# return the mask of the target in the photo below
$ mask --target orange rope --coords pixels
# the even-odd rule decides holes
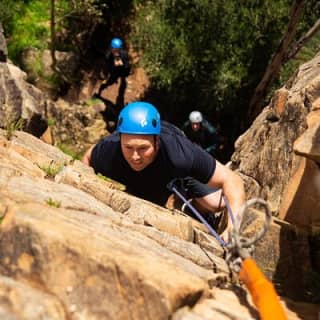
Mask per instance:
[[[242,262],[242,266],[241,270],[239,274],[239,279],[244,282],[252,297],[254,303],[257,308],[261,318],[261,320],[286,320],[287,318],[282,306],[281,306],[279,298],[272,283],[267,279],[256,264],[252,258],[247,258]]]

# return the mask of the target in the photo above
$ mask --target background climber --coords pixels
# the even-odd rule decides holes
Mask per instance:
[[[102,83],[99,88],[97,94],[93,95],[99,97],[106,88],[115,83],[120,79],[120,83],[118,95],[116,101],[116,105],[119,112],[124,105],[124,96],[127,85],[126,79],[130,73],[131,67],[127,51],[123,47],[123,41],[119,38],[113,38],[110,44],[110,48],[107,53],[105,59],[107,69],[103,70],[104,77],[108,79]]]
[[[216,157],[219,146],[219,141],[217,131],[214,127],[209,121],[205,119],[200,111],[192,111],[189,116],[189,119],[184,124],[182,129],[188,138],[193,142],[199,145],[208,152],[214,157]]]

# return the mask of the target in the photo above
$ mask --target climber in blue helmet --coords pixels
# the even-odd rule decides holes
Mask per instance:
[[[130,103],[122,109],[118,118],[117,131],[103,139],[87,151],[83,159],[84,163],[93,167],[96,172],[115,180],[125,185],[127,192],[156,204],[165,206],[169,197],[172,192],[167,187],[170,182],[179,178],[184,187],[187,198],[192,200],[195,206],[205,214],[215,212],[225,205],[222,200],[221,191],[229,201],[232,211],[236,214],[240,212],[240,207],[244,204],[245,198],[244,186],[240,176],[217,161],[203,149],[189,140],[180,129],[165,121],[160,121],[159,111],[150,103],[138,101]],[[227,236],[228,232],[232,226],[229,222],[222,235]],[[217,188],[221,190],[216,192]]]
[[[102,92],[111,85],[112,85],[118,82],[118,79],[120,79],[120,84],[116,104],[119,110],[123,107],[124,103],[124,96],[127,85],[126,78],[129,76],[131,68],[129,57],[127,52],[123,46],[123,41],[119,38],[113,38],[110,43],[110,47],[105,57],[105,68],[102,73],[105,79],[100,86],[97,93],[93,96],[101,97]]]

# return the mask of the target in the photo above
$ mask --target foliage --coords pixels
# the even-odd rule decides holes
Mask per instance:
[[[320,31],[318,31],[316,35],[304,46],[294,59],[293,59],[283,67],[281,72],[280,75],[279,82],[282,83],[286,82],[294,73],[300,65],[312,59],[315,55],[317,53],[320,51]],[[279,86],[279,83],[275,84]]]
[[[48,178],[53,178],[63,169],[64,165],[62,164],[54,164],[53,160],[49,165],[50,166],[39,166],[41,170],[43,170]]]
[[[223,7],[220,0],[209,6],[210,1],[162,1],[158,7],[152,1],[137,10],[137,22],[132,34],[132,41],[138,50],[143,50],[143,62],[157,89],[165,89],[178,101],[182,102],[186,92],[190,93],[188,98],[190,104],[203,106],[211,92],[216,89],[211,83],[217,83],[218,74],[217,69],[218,61],[222,61],[229,48],[220,45],[226,35],[221,31],[229,29],[220,16],[228,16],[227,8]],[[224,74],[220,77],[230,78],[228,74]],[[202,101],[198,98],[201,91]],[[183,88],[188,89],[182,93]],[[228,69],[226,64],[223,69]],[[221,82],[221,87],[225,86]]]
[[[27,74],[27,79],[30,83],[35,84],[36,84],[39,79],[43,76],[43,65],[41,55],[42,57],[42,53],[38,50],[33,50],[32,57],[29,61],[25,61],[29,59],[24,59],[22,66],[24,70]]]
[[[300,38],[315,22],[320,16],[320,2],[317,0],[309,0],[305,2],[305,6],[302,19],[301,20],[298,26],[297,33],[297,38]]]
[[[95,105],[102,102],[101,101],[99,98],[90,98],[86,100],[85,103],[86,106],[91,106]]]
[[[57,34],[57,38],[55,44],[55,49],[60,50],[76,50],[83,51],[90,35],[95,26],[103,21],[103,11],[107,9],[108,5],[104,1],[86,0],[68,1],[64,0],[56,4],[55,11],[56,15],[55,19],[56,23],[55,27]]]
[[[6,138],[7,140],[11,140],[15,131],[19,130],[23,128],[25,124],[25,119],[20,118],[16,120],[12,120],[8,119],[6,122],[5,126],[6,134]]]
[[[105,181],[112,182],[112,179],[109,178],[101,174],[102,173],[97,173],[97,177],[98,177],[103,180]]]
[[[61,207],[61,202],[59,201],[57,201],[51,198],[50,198],[46,200],[46,202],[49,206],[59,208]]]
[[[229,115],[233,118],[231,126],[245,116],[248,103],[286,29],[290,14],[292,0],[239,0],[215,0],[137,0],[133,1],[78,0],[73,1],[61,0],[55,2],[55,31],[54,48],[58,50],[74,50],[82,57],[90,52],[103,53],[109,39],[115,34],[122,36],[141,54],[141,63],[147,70],[152,82],[149,98],[161,97],[160,109],[164,115],[174,122],[184,121],[187,113],[196,107],[206,114],[214,124]],[[9,39],[8,44],[10,59],[17,60],[23,47],[32,46],[41,49],[49,47],[50,1],[32,0],[1,0],[0,5],[0,16]],[[320,15],[320,3],[316,0],[305,1],[305,10],[297,31],[297,38],[304,34]],[[288,79],[302,59],[312,56],[314,49],[301,53],[297,59],[284,68],[279,79],[278,86]],[[51,80],[53,86],[60,81],[55,75]],[[91,57],[88,61],[88,67],[92,67],[91,62]],[[105,37],[106,41],[101,41]]]
[[[9,36],[8,47],[9,57],[14,61],[18,63],[20,60],[20,55],[23,48],[30,47],[41,49],[47,48],[48,44],[49,34],[49,2],[39,0],[24,1],[24,5],[20,4],[20,10],[18,12],[14,12],[12,19],[12,29]]]
[[[63,143],[61,143],[57,145],[57,146],[61,151],[70,156],[74,159],[81,160],[83,156],[85,151],[80,152],[76,150],[71,146],[67,144]]]
[[[97,173],[97,177],[98,177],[103,180],[112,184],[109,186],[115,188],[118,190],[125,191],[126,188],[127,187],[122,184],[107,177],[99,173]]]
[[[4,0],[0,2],[0,21],[3,21],[4,28],[7,32],[9,57],[16,63],[19,64],[21,51],[27,47],[34,47],[42,50],[50,47],[50,1],[34,0],[19,0],[15,1],[11,0]],[[81,45],[85,46],[88,39],[87,35],[90,35],[96,25],[103,22],[104,18],[104,13],[107,9],[108,5],[105,1],[89,0],[77,0],[75,1],[61,0],[55,2],[55,25],[57,36],[55,40],[54,46],[56,50],[82,50]]]
[[[2,24],[6,35],[7,34],[11,34],[13,29],[14,23],[15,23],[14,18],[22,9],[23,1],[21,0],[1,0],[0,3],[0,21]]]
[[[51,117],[48,117],[47,121],[48,123],[49,128],[50,126],[54,126],[56,123],[56,122],[55,118]]]
[[[164,111],[175,110],[176,115],[185,115],[195,107],[208,114],[219,114],[221,110],[226,114],[235,114],[238,121],[246,115],[246,111],[249,100],[256,86],[259,82],[286,29],[289,19],[292,0],[275,1],[271,0],[228,1],[192,0],[163,0],[156,6],[154,1],[136,1],[136,8],[131,39],[137,51],[142,53],[142,64],[146,67],[155,89],[167,91],[169,99],[161,107]],[[317,19],[317,14],[313,12],[312,16],[305,14],[302,22],[299,26],[297,37],[307,30]],[[310,8],[315,8],[317,2],[313,0],[306,2],[306,12],[311,12]]]

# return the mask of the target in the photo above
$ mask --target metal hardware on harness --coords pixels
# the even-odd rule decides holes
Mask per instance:
[[[241,235],[241,228],[240,223],[236,224],[230,234],[230,240],[227,246],[226,260],[230,268],[234,272],[239,273],[241,266],[243,260],[250,257],[254,249],[254,244],[262,238],[270,227],[271,220],[272,216],[268,203],[261,199],[255,198],[247,201],[240,211],[240,216],[244,217],[245,211],[250,207],[256,204],[259,204],[263,206],[265,210],[265,219],[263,227],[261,228],[253,238],[248,238]]]
[[[195,215],[207,228],[210,233],[214,236],[221,245],[222,247],[226,247],[227,245],[227,244],[218,234],[210,225],[206,220],[191,204],[176,188],[176,187],[172,185],[171,188],[171,190],[177,194],[184,203]]]
[[[191,205],[191,201],[189,201],[179,192],[175,186],[175,181],[176,183],[177,179],[174,179],[167,185],[168,189],[174,192],[184,203],[183,207],[187,206],[193,213],[207,228],[209,232],[213,235],[223,248],[227,247],[227,244],[211,226],[203,216]],[[229,215],[234,226],[236,223],[230,206],[227,199],[223,196],[228,212]]]
[[[288,318],[282,305],[272,282],[268,280],[252,258],[250,256],[254,247],[254,244],[262,238],[270,227],[271,217],[271,212],[267,202],[261,199],[252,199],[246,203],[241,212],[243,213],[249,207],[257,203],[261,204],[265,209],[265,220],[263,226],[253,238],[247,238],[241,235],[240,226],[237,226],[231,234],[231,241],[227,248],[227,255],[226,259],[233,274],[236,273],[240,282],[244,284],[251,296],[253,302],[259,313],[259,319],[264,320],[269,320],[273,319],[282,320],[287,320]]]

